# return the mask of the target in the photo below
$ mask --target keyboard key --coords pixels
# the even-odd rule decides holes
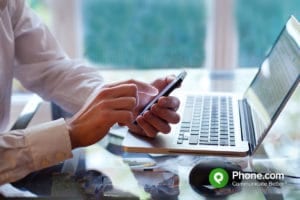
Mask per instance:
[[[185,110],[184,114],[183,115],[183,122],[191,122],[192,120],[192,113],[191,115],[192,111],[192,108]]]
[[[200,135],[200,140],[207,141],[208,141],[208,136],[206,136]]]
[[[194,135],[199,135],[199,131],[191,131],[191,133],[189,134]]]
[[[199,144],[205,145],[209,144],[209,142],[204,140],[199,140]]]
[[[177,144],[183,144],[183,140],[182,139],[178,139],[177,142]]]
[[[210,137],[210,141],[218,141],[218,137]]]
[[[192,145],[198,144],[198,135],[190,135],[189,142],[189,144],[194,144]]]

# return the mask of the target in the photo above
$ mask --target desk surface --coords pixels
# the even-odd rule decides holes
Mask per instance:
[[[65,161],[63,164],[32,174],[16,185],[20,187],[24,187],[42,196],[61,197],[76,199],[108,199],[134,199],[138,197],[142,199],[186,199],[190,200],[206,198],[193,191],[188,182],[188,175],[193,165],[209,160],[227,160],[240,164],[244,169],[264,172],[272,166],[290,175],[297,176],[296,171],[300,166],[300,155],[298,145],[300,144],[299,127],[295,120],[299,122],[299,110],[297,106],[299,91],[296,97],[292,97],[294,104],[288,105],[276,124],[267,137],[263,146],[254,157],[236,158],[189,155],[160,155],[136,154],[123,152],[121,147],[122,137],[110,134],[97,144],[89,147],[75,150],[73,159]],[[188,75],[181,88],[175,92],[185,89],[185,92],[206,92],[210,91],[235,92],[242,93],[249,84],[256,73],[256,69],[244,69],[236,70],[231,73],[214,73],[197,69],[187,69]],[[281,188],[275,187],[266,187],[262,185],[236,187],[228,199],[277,199],[295,199],[300,195],[299,188],[299,179],[296,179],[297,184],[290,184],[284,183]],[[107,82],[132,78],[144,81],[150,81],[168,74],[177,74],[180,70],[129,70],[101,71]],[[146,166],[156,166],[155,170],[142,171],[142,163]],[[125,131],[118,127],[114,127],[111,131]]]

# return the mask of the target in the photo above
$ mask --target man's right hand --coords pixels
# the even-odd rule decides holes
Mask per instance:
[[[104,137],[108,132],[111,127],[116,123],[127,124],[131,124],[134,120],[134,115],[133,113],[137,103],[137,86],[134,84],[123,84],[110,87],[102,88],[98,94],[85,104],[82,109],[71,118],[67,123],[68,128],[72,146],[73,149],[79,147],[87,146],[95,143]]]

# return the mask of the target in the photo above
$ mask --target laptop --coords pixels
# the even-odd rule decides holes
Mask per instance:
[[[192,94],[188,94],[181,98],[181,105],[178,112],[181,113],[181,121],[172,127],[172,132],[169,134],[158,134],[156,138],[152,139],[135,135],[129,132],[126,135],[123,141],[124,150],[130,152],[135,152],[167,154],[172,153],[178,154],[185,153],[212,155],[243,156],[251,155],[256,151],[293,93],[296,89],[299,83],[300,61],[300,24],[292,15],[282,30],[272,48],[261,65],[257,73],[241,98],[237,95],[224,93]]]

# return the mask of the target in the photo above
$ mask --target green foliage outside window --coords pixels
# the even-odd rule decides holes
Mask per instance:
[[[202,0],[81,0],[82,21],[84,36],[84,49],[85,57],[96,64],[105,64],[115,66],[119,68],[152,68],[185,67],[199,67],[203,66],[205,58],[205,52],[204,47],[206,36],[206,1]],[[262,61],[286,22],[290,15],[294,15],[300,21],[300,11],[299,0],[235,0],[235,13],[238,32],[239,47],[238,52],[238,66],[245,67],[257,67]],[[34,9],[45,22],[49,25],[51,21],[51,16],[45,0],[28,0],[29,5]]]
[[[205,21],[205,15],[204,2],[200,0],[102,0],[82,0],[85,52],[85,56],[91,61],[95,63],[114,65],[118,67],[125,68],[131,67],[146,68],[189,67],[198,67],[202,66],[204,59]]]
[[[294,15],[296,17],[300,20],[300,7],[299,0],[284,0],[286,1],[278,0],[236,0],[236,17],[239,35],[239,56],[238,54],[239,62],[239,66],[244,67],[257,67],[261,63],[272,46],[284,25],[288,19],[290,15]]]

